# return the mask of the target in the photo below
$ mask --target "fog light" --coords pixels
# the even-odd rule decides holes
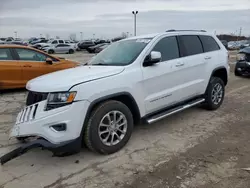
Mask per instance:
[[[66,131],[67,125],[64,123],[60,123],[62,124],[58,124],[51,126],[51,128],[58,132],[65,131]]]

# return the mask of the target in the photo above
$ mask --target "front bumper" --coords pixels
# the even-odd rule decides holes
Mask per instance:
[[[50,150],[58,156],[64,156],[73,154],[79,152],[81,147],[81,141],[80,137],[74,140],[65,142],[58,144],[53,144],[43,139],[39,139],[26,143],[19,147],[0,157],[0,161],[1,165],[2,165],[15,158],[21,155],[34,148],[41,147],[41,148]]]
[[[242,61],[241,62],[237,62],[236,65],[235,70],[236,68],[237,72],[239,72],[243,74],[250,75],[250,62]]]
[[[41,102],[25,107],[18,115],[15,124],[12,129],[10,133],[10,138],[17,137],[40,137],[44,139],[53,144],[60,144],[67,141],[73,140],[79,137],[81,133],[84,122],[85,117],[89,103],[88,101],[78,101],[66,106],[47,111],[44,110],[46,106],[46,101],[41,101]],[[66,124],[66,130],[61,131],[57,131],[51,126],[59,124]]]

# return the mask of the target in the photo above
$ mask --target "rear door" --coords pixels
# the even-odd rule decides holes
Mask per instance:
[[[0,89],[18,88],[23,86],[24,85],[21,79],[21,68],[20,64],[16,61],[10,48],[0,48]]]
[[[225,62],[225,61],[227,58],[227,53],[219,53],[221,52],[221,48],[220,47],[213,37],[205,35],[199,35],[199,37],[202,43],[204,51],[204,57],[205,65],[204,76],[206,76],[206,81],[207,81],[204,88],[203,89],[205,93],[206,87],[210,79],[211,73],[213,70],[216,64],[219,66],[221,66],[218,64]]]
[[[204,75],[206,71],[206,61],[204,58],[203,47],[201,42],[198,36],[196,35],[179,35],[178,38],[180,48],[181,60],[181,64],[175,66],[176,71],[178,68],[178,73],[180,77],[180,79],[184,81],[180,87],[182,88],[180,95],[180,100],[185,100],[204,93],[204,87],[206,80],[206,75]]]
[[[56,62],[51,65],[47,63],[46,62],[46,58],[52,58],[44,54],[34,50],[25,48],[15,48],[15,51],[18,57],[20,65],[22,70],[21,75],[21,77],[24,83],[32,79],[47,73],[49,73],[57,70],[56,64],[61,62]],[[55,59],[53,58],[51,59],[55,61]]]
[[[55,49],[55,53],[64,53],[64,44],[59,44],[57,46],[56,44],[54,51]]]

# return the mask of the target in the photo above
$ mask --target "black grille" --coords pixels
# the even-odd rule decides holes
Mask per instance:
[[[27,106],[32,105],[39,102],[47,99],[48,93],[42,93],[34,92],[30,91],[28,94],[27,98],[26,103]]]

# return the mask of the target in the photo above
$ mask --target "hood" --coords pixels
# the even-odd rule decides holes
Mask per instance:
[[[39,92],[52,92],[67,91],[73,86],[77,84],[92,81],[103,78],[115,75],[121,73],[125,68],[121,66],[78,66],[78,67],[67,69],[60,71],[58,71],[41,76],[31,80],[26,84],[26,88],[29,90]]]

